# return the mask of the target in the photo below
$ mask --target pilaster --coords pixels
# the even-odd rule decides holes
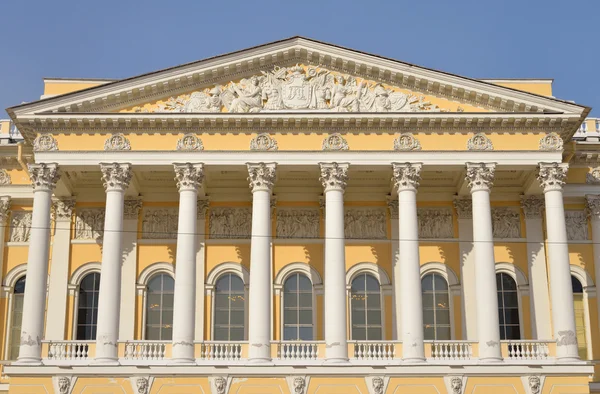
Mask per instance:
[[[142,206],[142,200],[138,198],[129,198],[124,201],[123,228],[123,259],[121,277],[121,292],[119,334],[119,340],[133,340],[135,333],[136,303],[137,263],[137,256],[138,222],[139,212]]]
[[[472,201],[470,197],[461,196],[454,199],[454,205],[457,215],[458,227],[460,264],[461,274],[462,303],[461,303],[463,335],[461,339],[468,340],[477,340],[477,315],[476,298],[477,300],[475,285],[476,281],[475,268],[476,263],[473,240],[473,214]]]

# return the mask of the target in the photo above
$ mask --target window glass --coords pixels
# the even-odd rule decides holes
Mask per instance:
[[[577,339],[579,355],[582,360],[588,359],[587,348],[585,318],[585,308],[583,295],[583,287],[579,280],[573,276],[571,277],[574,302],[574,307]]]
[[[11,324],[10,339],[9,360],[15,360],[18,358],[20,342],[23,307],[23,303],[26,279],[23,275],[16,283],[14,289],[12,303]]]
[[[243,281],[237,275],[231,274],[225,274],[217,280],[215,288],[214,313],[214,321],[213,325],[214,331],[214,339],[218,341],[241,341],[245,339],[245,293]]]
[[[148,282],[146,300],[146,327],[145,340],[159,340],[163,341],[172,339],[173,310],[174,300],[174,280],[169,274],[158,274]]]
[[[292,340],[313,340],[313,319],[312,296],[312,282],[304,274],[296,273],[288,277],[284,283],[284,289],[283,300],[284,312],[283,339],[287,341]]]
[[[382,317],[380,284],[376,278],[369,274],[360,274],[354,278],[351,284],[351,290],[352,340],[383,340],[382,325]]]
[[[425,340],[450,340],[450,317],[449,304],[448,285],[444,277],[439,274],[434,273],[425,275],[422,279],[422,300],[424,333]]]
[[[98,313],[98,302],[100,278],[100,273],[95,272],[85,276],[81,282],[79,287],[77,320],[76,339],[79,340],[95,340],[96,336]]]
[[[498,273],[496,276],[498,300],[498,308],[500,331],[500,336],[502,340],[513,339],[520,339],[520,326],[519,315],[518,292],[515,280],[509,275],[505,273]]]

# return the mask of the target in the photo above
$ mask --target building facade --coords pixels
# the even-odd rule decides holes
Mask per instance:
[[[551,80],[476,80],[297,37],[123,80],[46,80],[42,100],[9,108],[10,121],[0,122],[0,271],[3,289],[0,303],[2,366],[0,389],[10,393],[258,393],[330,394],[437,393],[590,393],[596,390],[600,337],[595,284],[600,278],[600,121],[586,118],[591,108],[552,97]]]

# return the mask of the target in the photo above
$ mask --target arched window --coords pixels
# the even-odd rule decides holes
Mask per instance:
[[[79,286],[77,319],[76,340],[96,340],[96,335],[98,315],[98,301],[100,278],[100,273],[94,272],[86,275],[82,280]]]
[[[585,304],[583,287],[580,281],[572,275],[571,277],[574,302],[574,306],[577,340],[580,359],[584,360],[588,358],[586,334],[585,313]]]
[[[11,322],[9,360],[15,360],[18,358],[19,352],[21,332],[21,328],[23,309],[23,303],[26,279],[26,277],[24,276],[17,280],[14,287],[12,303]]]
[[[449,299],[448,285],[446,280],[442,275],[435,273],[425,275],[422,279],[422,292],[424,332],[424,338],[427,340],[451,340],[451,335]]]
[[[500,331],[500,337],[502,340],[513,339],[520,339],[521,336],[520,331],[519,314],[518,291],[515,280],[508,273],[496,273],[498,301],[498,307]]]
[[[374,276],[365,273],[357,275],[352,281],[351,286],[351,303],[352,325],[352,340],[382,340],[382,329],[381,296],[380,284]]]
[[[313,317],[312,294],[312,283],[304,274],[296,273],[288,277],[284,283],[284,293],[283,297],[284,315],[284,319],[283,340],[313,340]]]
[[[174,280],[169,274],[157,274],[148,283],[147,287],[146,304],[146,325],[145,340],[172,340],[172,334],[173,315],[174,295]]]
[[[220,277],[217,281],[215,287],[214,316],[214,339],[224,341],[240,341],[245,339],[245,329],[244,325],[245,319],[245,295],[244,284],[241,278],[235,274],[227,273]]]

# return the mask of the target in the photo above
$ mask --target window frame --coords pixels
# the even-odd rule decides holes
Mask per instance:
[[[591,327],[589,307],[589,298],[596,298],[596,292],[593,280],[587,271],[581,267],[570,264],[570,270],[571,276],[578,280],[582,286],[583,290],[584,319],[585,327],[585,332],[587,348],[587,360],[591,360],[593,356],[592,348],[593,344],[593,340],[591,332]]]
[[[375,275],[371,272],[366,270],[362,270],[353,275],[349,283],[347,292],[348,320],[349,338],[353,341],[366,341],[371,342],[386,341],[386,323],[385,319],[384,288],[379,277]],[[369,275],[378,282],[379,286],[380,308],[380,312],[381,316],[380,320],[381,332],[381,339],[363,339],[365,340],[354,339],[352,319],[353,315],[352,300],[352,290],[351,288],[353,281],[363,275]],[[368,329],[369,325],[365,314],[365,329]],[[365,334],[367,334],[366,330]]]
[[[514,282],[516,287],[517,301],[517,305],[519,320],[519,339],[501,339],[501,341],[524,340],[524,323],[522,309],[522,291],[516,276],[512,272],[500,269],[501,270],[497,269],[495,273],[497,277],[497,275],[503,274],[509,276]],[[496,295],[501,291],[496,287]],[[499,321],[499,329],[501,335],[501,324]],[[498,305],[499,310],[501,305]]]
[[[420,275],[421,281],[427,274],[437,274],[443,277],[446,281],[448,287],[450,322],[450,332],[451,336],[450,340],[456,340],[456,336],[455,332],[456,328],[456,323],[454,320],[455,314],[454,297],[458,296],[462,297],[462,287],[455,272],[446,264],[438,262],[429,262],[422,265],[420,269]],[[463,327],[463,331],[466,318],[466,316],[461,316]],[[422,286],[421,288],[421,294],[423,293]],[[433,340],[425,340],[429,342]]]
[[[279,290],[280,308],[280,340],[286,342],[291,342],[302,341],[300,340],[284,340],[285,320],[285,290],[284,288],[286,281],[295,275],[302,275],[308,279],[311,284],[312,322],[312,341],[317,341],[317,324],[316,317],[317,319],[316,306],[316,291],[315,286],[310,276],[305,273],[307,272],[295,270],[290,272],[283,278],[281,288],[275,291]],[[299,323],[296,324],[296,326],[299,327]]]
[[[221,272],[215,277],[214,283],[209,291],[211,291],[211,325],[210,329],[211,337],[210,335],[211,341],[215,341],[215,325],[216,303],[216,285],[218,281],[226,275],[230,275],[237,276],[242,282],[244,289],[244,338],[240,341],[218,341],[221,342],[243,342],[248,341],[248,316],[249,302],[248,304],[249,295],[248,286],[244,280],[243,276],[240,276],[237,272],[233,272],[229,270],[225,271]]]
[[[9,315],[7,321],[7,334],[6,351],[6,355],[5,359],[8,360],[13,361],[18,359],[18,353],[16,358],[12,359],[10,356],[12,344],[11,343],[14,338],[12,338],[13,324],[13,316],[15,308],[14,301],[15,303],[15,288],[17,284],[21,279],[25,279],[25,287],[26,285],[26,273],[24,273],[16,279],[10,289],[10,301]],[[24,299],[25,291],[24,289],[23,293],[19,293]],[[24,305],[21,313],[23,316]],[[21,330],[22,328],[22,320],[21,322]],[[19,332],[19,339],[21,334]]]
[[[78,322],[79,308],[79,302],[80,286],[82,282],[87,276],[92,274],[96,274],[100,275],[100,281],[101,279],[101,274],[100,270],[91,269],[85,271],[81,275],[74,291],[74,307],[73,322],[72,339],[75,341],[94,342],[96,339],[88,339],[90,340],[83,339],[81,340],[77,339]],[[100,295],[100,286],[98,289],[98,298]],[[96,324],[97,327],[97,321]]]
[[[440,308],[436,308],[436,294],[445,292],[443,290],[435,290],[435,276],[438,276],[444,280],[446,285],[446,289],[445,291],[448,298],[448,306],[447,310],[448,316],[448,325],[440,323],[440,327],[447,326],[450,334],[448,339],[440,339],[436,338],[432,339],[424,339],[430,341],[448,341],[453,340],[453,318],[451,306],[451,302],[452,294],[451,296],[450,286],[445,276],[437,272],[428,272],[421,276],[421,293],[422,297],[425,294],[423,289],[422,282],[428,275],[433,277],[432,281],[434,289],[431,293],[433,297],[434,304],[429,306],[434,313],[434,321],[433,325],[434,331],[434,336],[437,337],[437,333],[436,312],[438,310],[444,310]],[[422,306],[423,319],[424,321],[425,309],[425,305]],[[425,324],[423,321],[423,332],[425,338]]]
[[[157,277],[161,275],[165,275],[173,279],[173,283],[175,288],[175,278],[172,272],[163,270],[156,270],[151,273],[148,277],[146,282],[144,285],[143,303],[142,322],[143,323],[142,328],[141,336],[142,340],[147,340],[147,325],[148,303],[148,285],[150,281]],[[164,340],[151,340],[158,342],[170,342],[173,340]],[[170,325],[173,326],[173,321]],[[175,292],[173,289],[173,296]],[[173,310],[174,308],[174,301],[173,303]]]
[[[5,297],[8,298],[8,307],[6,323],[8,328],[4,347],[4,360],[10,360],[10,349],[12,318],[14,291],[16,284],[22,277],[26,277],[27,266],[26,262],[17,266],[10,270],[5,276],[3,284]]]

